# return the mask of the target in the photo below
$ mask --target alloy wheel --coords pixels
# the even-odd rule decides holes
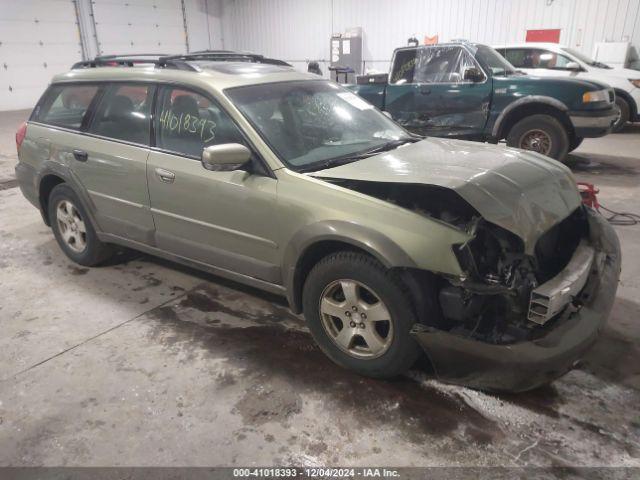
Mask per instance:
[[[358,281],[347,279],[341,279],[332,282],[325,288],[320,298],[319,311],[324,330],[338,348],[349,355],[361,359],[372,359],[383,355],[391,345],[394,333],[393,322],[389,311],[378,295],[370,288]]]
[[[77,253],[81,253],[87,248],[87,243],[86,226],[78,210],[73,203],[68,200],[63,200],[58,203],[56,210],[56,219],[60,233],[66,245],[73,251]]]

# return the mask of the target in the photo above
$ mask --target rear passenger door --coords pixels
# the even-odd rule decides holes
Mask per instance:
[[[155,87],[149,84],[129,83],[113,83],[102,87],[101,97],[87,127],[87,134],[79,139],[73,147],[72,170],[83,184],[96,208],[99,225],[105,232],[146,244],[152,243],[154,226],[150,210],[146,178],[146,162],[149,154],[150,126],[150,113]]]
[[[154,87],[146,84],[122,83],[82,83],[64,83],[52,85],[34,112],[32,121],[47,127],[37,126],[36,139],[40,151],[56,163],[67,167],[91,201],[90,207],[101,231],[147,244],[153,237],[153,221],[150,213],[146,180],[146,162],[149,151],[150,127],[150,111]]]
[[[228,113],[211,97],[184,87],[164,86],[158,93],[154,124],[156,145],[149,158],[147,174],[152,211],[156,227],[156,241],[159,248],[177,255],[272,283],[280,282],[277,242],[278,229],[275,225],[276,182]],[[205,146],[240,142],[254,152],[253,161],[263,166],[263,171],[211,171],[204,168],[201,162],[202,151]]]

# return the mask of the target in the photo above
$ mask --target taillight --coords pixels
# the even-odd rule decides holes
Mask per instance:
[[[17,149],[19,150],[21,146],[26,135],[27,127],[27,123],[23,122],[16,133],[16,141]]]

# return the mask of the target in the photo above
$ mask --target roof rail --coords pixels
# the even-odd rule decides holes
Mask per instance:
[[[150,64],[166,68],[173,68],[183,70],[187,70],[196,71],[197,69],[183,61],[165,61],[160,59],[168,58],[167,54],[135,54],[113,55],[105,55],[94,57],[96,59],[77,62],[72,67],[72,69],[90,68],[116,66],[125,67],[132,67],[138,65]]]
[[[192,52],[185,54],[174,55],[161,58],[160,61],[196,61],[200,60],[219,61],[239,61],[286,66],[292,67],[289,63],[281,60],[265,57],[261,55],[248,52],[240,52],[224,50],[204,50],[202,51]]]
[[[223,50],[205,50],[183,54],[172,55],[162,54],[143,54],[103,55],[96,57],[92,60],[81,61],[74,64],[71,69],[91,68],[112,66],[131,67],[138,65],[151,64],[161,68],[170,68],[182,70],[196,71],[200,68],[187,62],[200,60],[209,61],[236,61],[268,64],[286,66],[291,66],[290,64],[281,60],[267,58],[261,55],[245,52],[238,52]]]

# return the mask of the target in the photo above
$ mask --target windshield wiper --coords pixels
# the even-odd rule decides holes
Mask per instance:
[[[422,138],[413,136],[400,139],[389,141],[372,149],[357,153],[328,159],[324,161],[308,165],[308,166],[299,171],[305,172],[321,170],[347,164],[359,160],[384,152],[392,150],[407,143],[414,143],[420,141]]]
[[[421,139],[417,138],[407,137],[402,139],[394,140],[384,143],[384,144],[367,151],[347,157],[348,158],[354,158],[356,159],[365,158],[372,155],[392,150],[398,147],[407,143],[415,143]]]

